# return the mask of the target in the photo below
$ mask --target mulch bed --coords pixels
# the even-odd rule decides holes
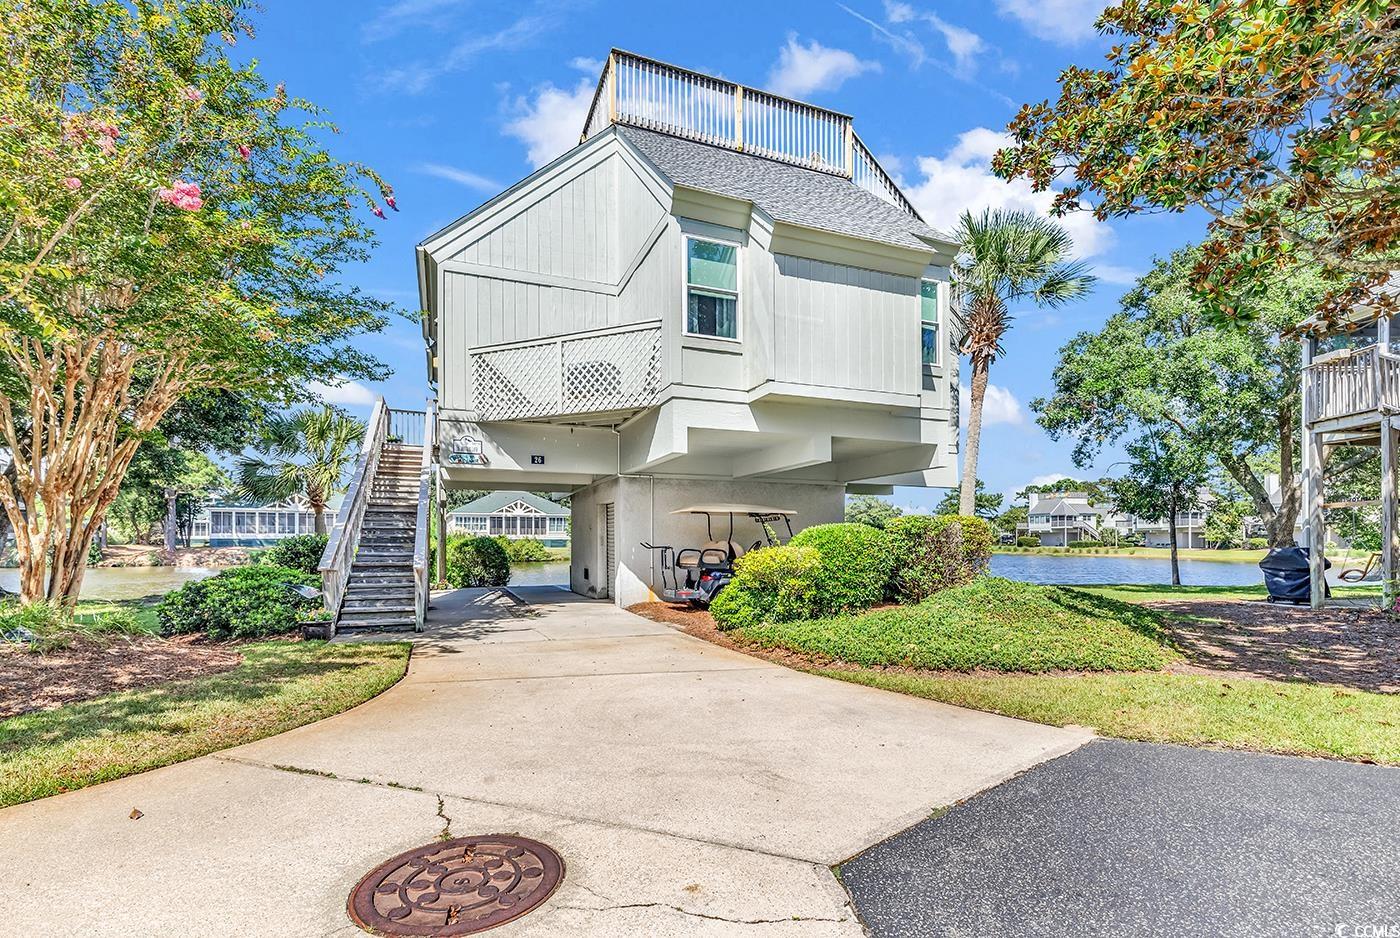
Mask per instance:
[[[1225,670],[1253,677],[1335,684],[1361,690],[1390,693],[1400,692],[1400,623],[1372,608],[1328,608],[1316,611],[1305,607],[1274,605],[1259,601],[1176,600],[1147,604],[1173,617],[1173,635],[1195,668],[1216,672]]]
[[[79,642],[70,648],[39,654],[11,645],[0,645],[0,719],[38,710],[46,710],[116,692],[232,670],[244,659],[235,646],[215,644],[200,636],[180,636],[167,639],[156,638],[116,639],[109,643]]]
[[[1389,693],[1400,692],[1400,624],[1372,608],[1330,608],[1315,612],[1309,608],[1273,605],[1260,601],[1180,600],[1146,604],[1170,616],[1173,636],[1188,660],[1169,669],[1181,673],[1333,684],[1359,690]],[[761,649],[718,629],[708,611],[658,602],[631,605],[627,611],[673,626],[686,633],[727,648],[794,668],[860,668],[856,665],[778,649]],[[934,674],[900,666],[869,669]]]

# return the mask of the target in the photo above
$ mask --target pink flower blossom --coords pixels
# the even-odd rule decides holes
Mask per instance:
[[[399,211],[395,198],[391,195],[385,196],[385,201],[388,206],[395,211]]]
[[[109,124],[99,124],[96,129],[102,135],[114,140],[119,136],[119,131],[116,126]]]
[[[100,151],[105,155],[111,155],[115,149],[115,142],[113,138],[108,136],[103,135],[98,137],[96,144]]]
[[[198,211],[203,205],[201,189],[198,183],[177,180],[172,183],[172,188],[162,188],[157,191],[158,198],[176,208],[187,211]]]
[[[373,205],[371,208],[372,213],[377,217],[382,219],[386,217],[382,209],[377,205]]]
[[[187,86],[183,92],[184,96],[188,101],[196,103],[202,101],[203,95],[200,90],[192,86]]]
[[[239,144],[237,147],[237,151],[241,158],[245,160],[249,160],[252,150],[247,144]]]
[[[81,179],[71,176],[63,179],[62,183],[67,189],[75,191],[81,188],[82,184]]]

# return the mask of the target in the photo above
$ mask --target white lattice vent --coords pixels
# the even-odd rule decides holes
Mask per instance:
[[[481,420],[507,420],[576,415],[635,409],[650,405],[661,384],[661,335],[659,323],[516,344],[472,353],[477,410]]]

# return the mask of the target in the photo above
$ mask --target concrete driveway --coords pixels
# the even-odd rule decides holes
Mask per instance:
[[[430,631],[419,637],[407,679],[373,701],[335,718],[217,755],[0,812],[0,859],[8,873],[0,913],[10,935],[355,935],[345,912],[345,895],[361,875],[383,859],[443,834],[516,833],[551,844],[568,864],[564,883],[545,905],[492,935],[859,935],[863,931],[830,867],[944,807],[1082,744],[1089,735],[956,708],[803,674],[722,649],[612,607],[551,588],[520,590],[531,607],[519,608],[498,592],[462,591],[438,597]]]

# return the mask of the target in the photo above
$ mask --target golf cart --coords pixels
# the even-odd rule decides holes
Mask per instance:
[[[792,537],[791,519],[796,513],[792,510],[741,504],[698,505],[676,510],[672,514],[704,515],[707,541],[703,546],[676,549],[669,545],[658,545],[642,542],[641,547],[660,552],[661,597],[668,602],[686,602],[703,607],[708,605],[724,586],[732,580],[735,561],[747,551],[767,546],[777,546]],[[736,539],[735,524],[736,516],[745,516],[757,526],[759,535],[746,550]],[[716,540],[714,526],[715,518],[727,519],[727,531],[723,540]],[[781,520],[786,530],[786,538],[780,538],[772,527]]]

